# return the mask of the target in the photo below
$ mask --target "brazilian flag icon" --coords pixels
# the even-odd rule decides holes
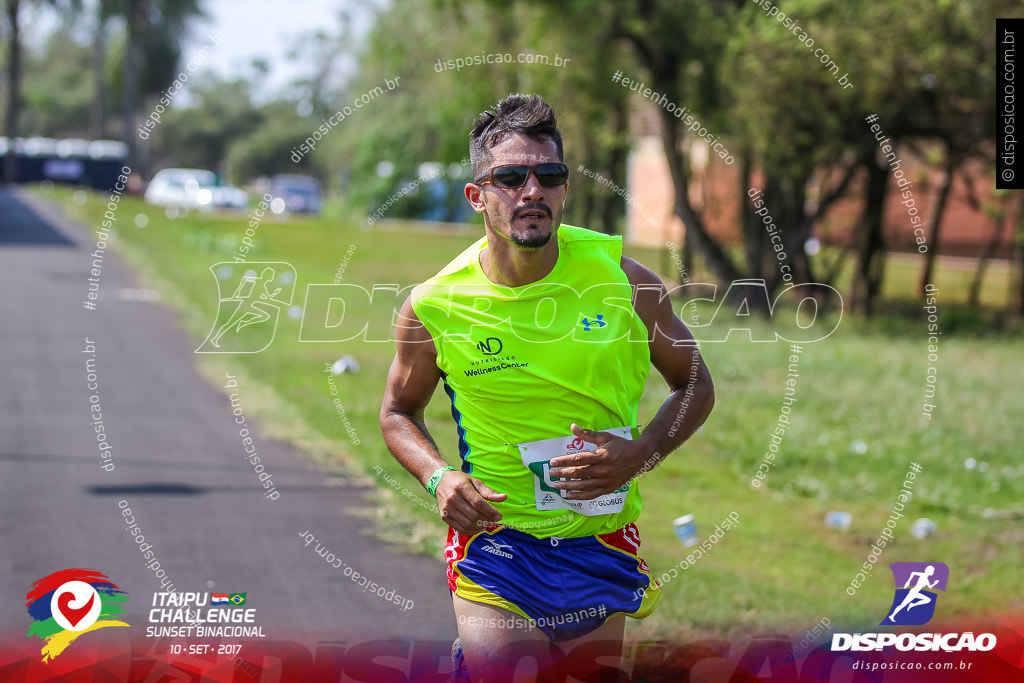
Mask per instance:
[[[247,593],[242,593],[238,594],[229,594],[229,602],[233,605],[239,606],[245,604],[246,600]]]

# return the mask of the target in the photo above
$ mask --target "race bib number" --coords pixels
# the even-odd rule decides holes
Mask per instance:
[[[536,510],[571,510],[585,516],[595,516],[622,512],[629,487],[628,483],[612,493],[603,495],[591,500],[573,500],[566,497],[568,492],[554,487],[554,483],[563,479],[550,476],[550,462],[553,458],[593,450],[596,446],[570,434],[566,436],[518,444],[523,463],[534,475]],[[632,440],[631,429],[626,426],[602,431],[613,435]]]

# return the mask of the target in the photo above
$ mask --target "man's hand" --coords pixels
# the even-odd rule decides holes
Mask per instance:
[[[436,496],[441,519],[460,534],[473,535],[482,531],[489,525],[498,523],[501,519],[501,514],[487,501],[500,502],[507,499],[507,494],[497,492],[485,485],[478,479],[456,470],[449,470],[444,473],[436,489]]]
[[[555,482],[555,487],[569,492],[567,498],[577,500],[590,500],[602,495],[613,492],[625,484],[643,468],[646,460],[651,456],[646,447],[638,442],[598,431],[584,429],[573,423],[571,429],[574,435],[598,447],[591,451],[561,456],[550,460],[550,476],[570,480]]]

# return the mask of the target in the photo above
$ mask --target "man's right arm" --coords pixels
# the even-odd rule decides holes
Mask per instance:
[[[395,458],[426,488],[432,473],[449,465],[441,455],[424,422],[424,410],[432,397],[441,376],[437,363],[437,351],[430,334],[414,312],[410,297],[402,306],[396,327],[397,351],[388,374],[387,385],[380,413],[380,424],[385,443]],[[487,501],[503,501],[507,496],[495,492],[478,480],[456,470],[445,472],[436,489],[436,496],[442,520],[458,532],[471,535],[480,532],[485,525],[500,521],[500,515]]]

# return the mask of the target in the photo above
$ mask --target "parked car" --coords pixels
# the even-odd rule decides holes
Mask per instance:
[[[169,168],[156,172],[144,195],[146,202],[156,205],[189,209],[208,210],[219,208],[244,209],[249,206],[249,196],[241,189],[229,184],[221,182],[214,172],[200,169]]]
[[[271,182],[270,194],[273,198],[270,205],[272,212],[279,214],[286,212],[319,214],[322,207],[322,196],[320,186],[317,180],[308,176],[289,174],[277,174],[272,177]]]

